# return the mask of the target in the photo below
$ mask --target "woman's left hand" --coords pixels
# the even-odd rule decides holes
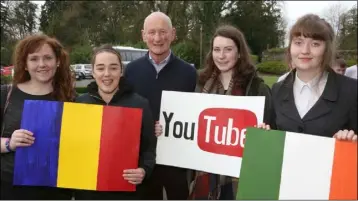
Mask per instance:
[[[338,131],[336,134],[335,133],[333,137],[339,140],[343,140],[357,142],[357,134],[355,134],[353,130],[347,131],[349,130],[342,130]]]
[[[142,168],[138,168],[136,169],[128,169],[123,171],[124,174],[123,175],[124,179],[128,181],[130,183],[136,185],[141,184],[146,174],[144,169]]]

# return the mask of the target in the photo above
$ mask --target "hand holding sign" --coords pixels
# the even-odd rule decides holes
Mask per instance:
[[[33,133],[27,130],[23,129],[18,129],[20,130],[15,130],[12,135],[9,143],[10,149],[11,149],[15,151],[17,147],[24,147],[31,146],[34,142],[35,138],[33,137]]]
[[[349,130],[341,130],[337,132],[333,137],[339,140],[345,140],[350,141],[357,142],[357,134],[355,134],[353,130],[347,131]]]
[[[124,174],[123,175],[124,179],[128,181],[130,183],[136,185],[141,184],[144,178],[146,173],[144,169],[142,168],[139,168],[135,169],[128,169],[123,171]]]
[[[163,133],[163,129],[162,126],[159,121],[156,121],[155,126],[155,136],[157,136],[157,137],[161,135]]]

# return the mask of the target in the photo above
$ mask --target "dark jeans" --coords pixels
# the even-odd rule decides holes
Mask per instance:
[[[164,186],[167,196],[167,200],[185,200],[188,198],[189,192],[187,178],[187,170],[185,169],[173,167],[168,166],[156,165],[154,169],[152,174],[148,180],[144,185],[143,193],[142,198],[149,200],[163,200],[163,188]]]
[[[136,192],[103,192],[97,191],[79,190],[75,190],[74,194],[75,200],[138,200],[139,198]]]
[[[1,181],[1,192],[0,196],[1,200],[70,200],[72,197],[72,190],[59,188],[47,187],[24,186],[13,186],[11,182],[3,181]]]

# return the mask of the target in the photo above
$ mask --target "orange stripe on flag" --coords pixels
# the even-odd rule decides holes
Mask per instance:
[[[357,143],[336,140],[334,158],[332,172],[331,182],[329,200],[357,200]]]

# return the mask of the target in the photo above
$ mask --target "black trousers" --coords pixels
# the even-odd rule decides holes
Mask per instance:
[[[144,183],[143,190],[143,194],[141,195],[142,199],[151,200],[163,200],[163,188],[164,186],[167,196],[167,200],[184,200],[188,199],[189,191],[187,179],[187,169],[178,168],[174,167],[160,165],[156,165],[149,179]]]
[[[102,192],[98,191],[80,190],[75,190],[74,192],[74,196],[75,200],[136,200],[140,199],[140,198],[137,193],[138,192]]]
[[[12,182],[5,181],[1,181],[1,192],[0,196],[1,200],[71,200],[72,196],[72,190],[68,189],[56,188],[50,187],[46,187],[24,186],[13,186]]]

